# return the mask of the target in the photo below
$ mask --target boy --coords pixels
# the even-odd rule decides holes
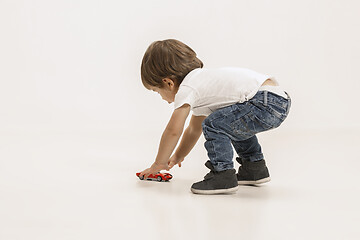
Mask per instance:
[[[277,81],[272,77],[258,73],[248,69],[236,68],[204,69],[202,61],[198,59],[195,52],[188,46],[177,40],[170,39],[162,41],[156,41],[149,46],[143,57],[141,68],[141,76],[143,84],[146,88],[160,94],[163,99],[169,103],[174,102],[174,111],[167,126],[162,135],[156,160],[151,167],[141,172],[140,176],[146,177],[162,170],[168,170],[177,164],[181,167],[181,163],[194,146],[203,131],[206,140],[205,145],[209,159],[204,165],[211,170],[203,180],[192,185],[191,192],[199,194],[209,194],[232,193],[237,190],[239,184],[258,184],[270,181],[270,177],[256,134],[279,126],[287,117],[291,103],[290,97],[279,87]],[[185,121],[191,110],[193,114],[189,124],[175,153],[171,156],[183,131]],[[234,168],[232,147],[233,145],[239,157],[235,158],[241,165],[237,174]]]

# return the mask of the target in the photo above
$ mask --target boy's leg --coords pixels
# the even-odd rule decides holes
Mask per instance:
[[[263,155],[261,151],[261,147],[255,134],[254,136],[248,139],[241,141],[231,141],[239,157],[235,159],[241,164],[241,165],[237,174],[238,184],[240,185],[255,184],[259,184],[271,181],[270,177],[269,172],[264,160]]]
[[[210,160],[205,163],[205,166],[209,168],[210,172],[204,178],[204,180],[193,184],[190,190],[194,193],[203,194],[214,194],[235,192],[238,188],[238,184],[236,174],[233,163],[233,151],[230,138],[226,131],[220,126],[225,126],[227,120],[226,113],[228,110],[224,109],[220,111],[215,112],[203,121],[203,132],[206,140],[205,145]]]
[[[288,114],[291,104],[291,100],[289,96],[288,99],[266,91],[260,91],[250,101],[240,105],[248,106],[250,109],[247,115],[240,114],[239,120],[236,121],[237,124],[233,124],[234,128],[234,138],[232,142],[239,156],[236,160],[241,164],[237,176],[239,184],[257,184],[270,181],[269,173],[264,160],[260,145],[255,134],[275,128],[279,126],[284,121]]]
[[[237,179],[240,184],[255,184],[270,180],[268,179],[268,172],[261,152],[261,148],[254,134],[278,127],[287,116],[290,106],[290,99],[287,100],[273,94],[269,94],[265,91],[259,92],[249,101],[232,105],[218,110],[209,115],[203,122],[203,131],[206,141],[205,145],[210,160],[205,164],[211,171],[203,181],[193,184],[192,188],[192,192],[208,194],[224,192],[228,189],[234,189],[232,177],[233,167],[232,159],[233,155],[231,142],[237,142],[234,144],[239,146],[237,149],[241,156],[247,157],[250,161],[246,160],[236,159],[242,164],[237,175]],[[259,170],[266,170],[265,174],[260,174],[260,180],[255,173],[255,179],[249,179],[253,182],[249,183],[248,172],[256,173],[263,172]]]
[[[233,160],[233,151],[231,143],[231,139],[225,133],[220,131],[210,124],[208,124],[205,119],[203,126],[203,133],[206,140],[204,145],[207,151],[208,156],[215,170],[220,171],[234,168]]]
[[[239,157],[244,160],[253,162],[261,160],[264,158],[261,147],[255,134],[253,136],[247,139],[242,141],[238,141],[232,140],[232,143]]]

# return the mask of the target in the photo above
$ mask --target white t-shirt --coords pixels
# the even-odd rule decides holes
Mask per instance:
[[[216,110],[237,103],[241,103],[249,100],[256,94],[262,84],[268,79],[276,80],[268,75],[261,74],[251,70],[243,68],[226,67],[226,68],[211,69],[201,68],[194,69],[185,77],[179,87],[178,91],[175,96],[174,105],[175,110],[185,104],[189,104],[194,116],[207,116]]]

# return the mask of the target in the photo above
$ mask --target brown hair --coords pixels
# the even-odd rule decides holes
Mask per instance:
[[[174,81],[177,87],[179,86],[186,75],[194,69],[203,67],[202,61],[196,57],[196,53],[188,46],[180,41],[173,39],[168,39],[166,40],[153,42],[146,51],[142,60],[141,69],[141,78],[144,86],[149,89],[150,86],[158,87],[160,88],[163,86],[162,79],[169,78]]]

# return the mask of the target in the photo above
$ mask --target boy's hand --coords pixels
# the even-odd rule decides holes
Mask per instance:
[[[181,167],[181,162],[184,161],[184,158],[179,158],[175,155],[174,155],[169,159],[168,166],[170,170],[174,165],[178,164],[179,167]]]
[[[139,176],[142,177],[143,175],[144,179],[147,179],[150,174],[155,174],[159,172],[161,171],[159,170],[168,170],[170,169],[167,164],[159,164],[155,162],[156,163],[153,163],[151,167],[141,172]]]

